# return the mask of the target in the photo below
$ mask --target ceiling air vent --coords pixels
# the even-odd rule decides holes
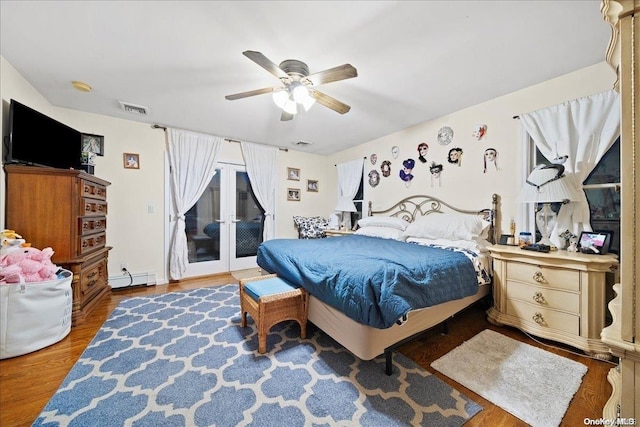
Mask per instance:
[[[138,105],[133,104],[121,101],[119,101],[121,107],[125,112],[142,115],[149,115],[149,108],[144,106]]]
[[[312,142],[304,141],[297,141],[299,142],[295,142],[294,145],[299,146],[308,146],[312,144]]]

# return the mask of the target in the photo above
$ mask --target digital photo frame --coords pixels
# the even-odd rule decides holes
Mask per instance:
[[[610,248],[613,232],[608,230],[606,231],[582,231],[579,238],[578,245],[579,251],[583,253],[603,255],[608,253]]]

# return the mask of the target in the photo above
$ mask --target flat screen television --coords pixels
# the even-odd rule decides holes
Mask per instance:
[[[8,141],[5,162],[29,165],[68,169],[82,169],[81,160],[81,133],[74,129],[12,99],[10,103]]]

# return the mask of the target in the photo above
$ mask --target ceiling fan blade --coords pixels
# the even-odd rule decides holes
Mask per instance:
[[[266,88],[249,91],[225,96],[225,99],[229,100],[233,100],[240,99],[252,96],[270,93],[280,88],[276,87],[269,87],[271,88]]]
[[[310,89],[309,94],[319,103],[341,114],[345,114],[350,110],[350,106],[341,102],[336,99],[314,89]]]
[[[347,79],[357,77],[357,70],[352,65],[348,64],[343,64],[343,65],[315,73],[306,77],[302,80],[308,80],[314,85],[319,85],[333,82]]]
[[[289,80],[290,76],[281,69],[274,63],[261,53],[256,51],[248,51],[243,51],[243,55],[262,67],[269,72],[275,76],[280,79],[284,79]]]
[[[287,111],[282,111],[281,118],[280,120],[283,121],[289,121],[293,119],[294,117],[294,115],[286,112]]]

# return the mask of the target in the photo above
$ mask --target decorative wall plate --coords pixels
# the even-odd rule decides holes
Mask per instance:
[[[447,126],[443,126],[438,132],[437,138],[438,142],[442,145],[447,145],[452,142],[454,132],[453,132],[452,128],[451,128]]]
[[[399,152],[399,147],[397,146],[393,146],[391,150],[392,157],[395,159],[396,158],[398,158]]]

